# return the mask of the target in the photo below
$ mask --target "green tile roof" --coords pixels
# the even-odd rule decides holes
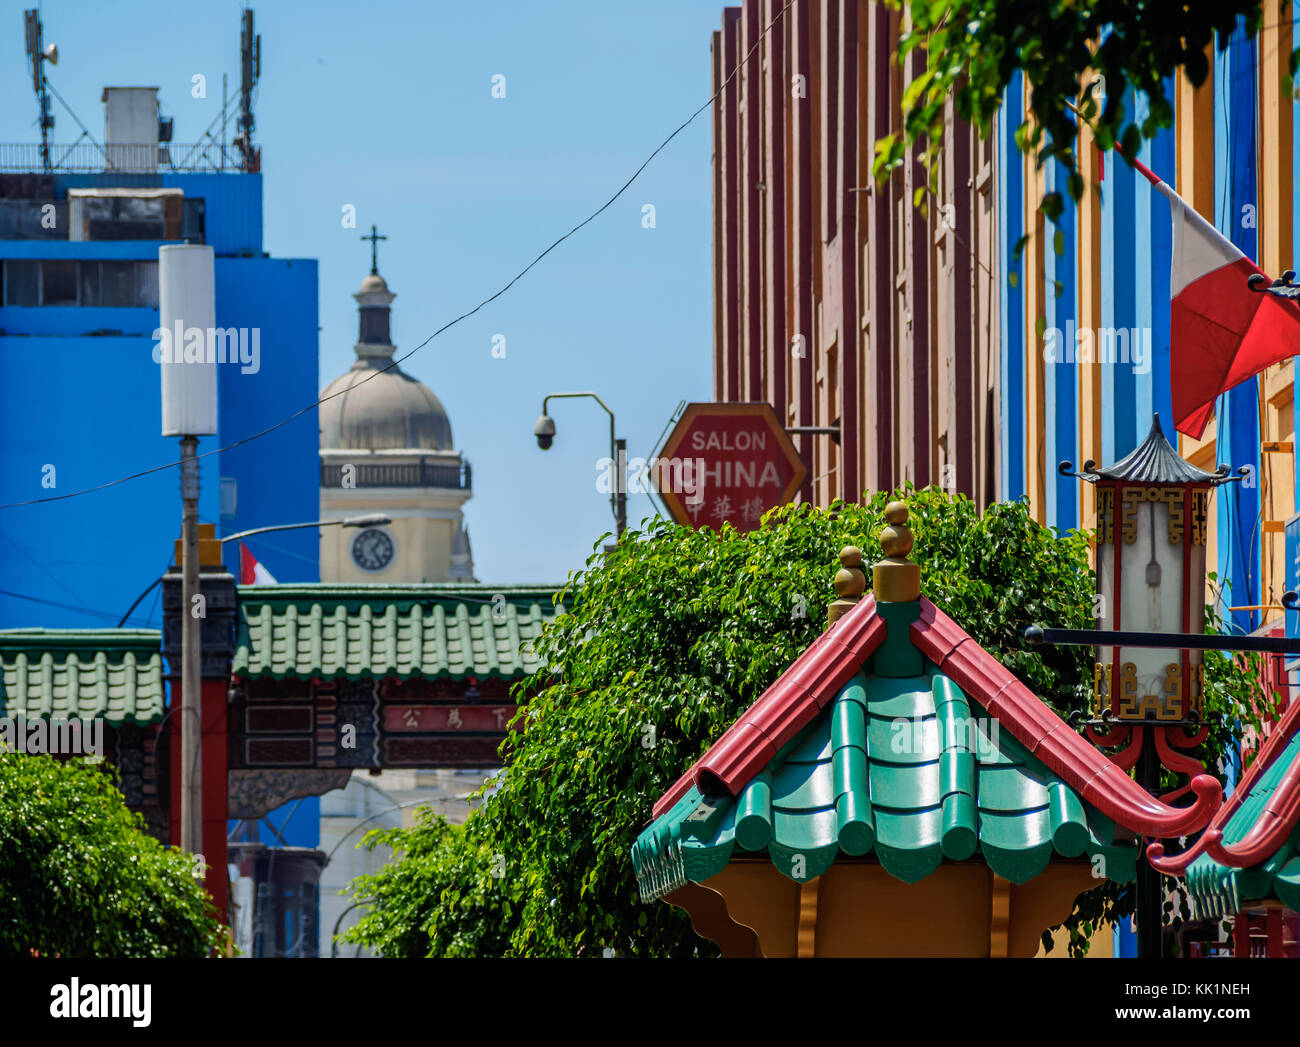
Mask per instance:
[[[1300,909],[1300,825],[1296,826],[1283,844],[1264,863],[1245,869],[1228,867],[1204,854],[1195,859],[1187,870],[1185,882],[1190,895],[1194,917],[1200,919],[1217,918],[1227,913],[1239,911],[1244,900],[1277,898],[1292,910]],[[1249,833],[1272,800],[1284,775],[1300,756],[1300,731],[1297,731],[1271,762],[1224,827],[1222,843],[1230,846],[1238,843]]]
[[[896,678],[857,674],[810,725],[736,795],[704,796],[697,785],[642,833],[632,852],[643,899],[652,900],[691,882],[704,882],[721,871],[732,857],[765,852],[780,872],[801,883],[822,875],[839,856],[873,856],[890,874],[912,884],[948,861],[981,858],[996,874],[1020,884],[1041,873],[1054,855],[1070,858],[1103,856],[1105,875],[1121,882],[1135,878],[1136,849],[1115,839],[1115,827],[998,725],[952,681],[929,665],[923,675]]]
[[[400,586],[315,584],[239,587],[238,634],[231,671],[244,678],[475,677],[520,678],[542,667],[531,648],[546,623],[565,610],[552,599],[560,587],[433,584]]]
[[[90,630],[25,629],[0,631],[0,704],[6,717],[63,719],[103,717],[108,724],[147,724],[159,721],[164,714],[164,689],[160,633],[155,630],[110,629]]]

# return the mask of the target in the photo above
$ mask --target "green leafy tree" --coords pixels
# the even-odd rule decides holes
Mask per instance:
[[[105,767],[32,755],[0,751],[0,957],[54,956],[75,958],[203,957],[222,947],[224,931],[188,855],[163,845],[143,831],[141,817],[130,811]]]
[[[381,845],[391,847],[400,857],[375,873],[359,877],[350,887],[359,903],[367,907],[362,919],[339,940],[369,946],[385,956],[398,958],[499,956],[508,953],[513,911],[518,899],[518,879],[506,881],[501,863],[481,838],[481,820],[471,818],[469,826],[454,826],[425,806],[416,811],[416,825],[371,831],[362,843],[370,851]]]
[[[1248,36],[1281,19],[1290,2],[1261,3],[1257,0],[1161,3],[1101,0],[892,0],[906,15],[898,56],[920,49],[925,54],[924,70],[907,84],[902,101],[902,130],[877,141],[873,171],[881,179],[903,165],[907,146],[919,146],[935,189],[944,129],[946,101],[951,98],[957,113],[987,136],[1005,90],[1017,70],[1023,73],[1030,91],[1028,116],[1014,132],[1019,147],[1042,163],[1054,159],[1066,167],[1068,192],[1077,200],[1084,192],[1076,155],[1077,123],[1068,105],[1075,102],[1095,129],[1098,146],[1107,150],[1118,142],[1128,156],[1136,156],[1142,141],[1173,125],[1174,109],[1166,93],[1166,79],[1180,73],[1199,86],[1210,72],[1205,51],[1216,38],[1222,49],[1241,18]],[[1040,208],[1049,219],[1060,216],[1064,198],[1056,192],[1045,195]],[[1142,117],[1133,109],[1131,88],[1148,100]],[[1288,92],[1300,58],[1298,49],[1290,55]],[[917,190],[916,203],[921,204],[925,187]]]
[[[714,947],[694,934],[684,913],[667,905],[640,903],[629,854],[657,799],[823,630],[839,550],[846,544],[860,545],[868,562],[879,559],[884,506],[894,495],[879,493],[865,505],[787,506],[771,511],[757,531],[694,529],[656,520],[624,535],[610,555],[594,555],[562,595],[569,612],[550,625],[536,646],[548,672],[520,686],[519,737],[494,788],[461,830],[428,816],[417,827],[372,835],[406,856],[353,888],[368,911],[346,938],[394,955],[602,955],[688,956],[713,954]],[[1023,502],[990,505],[981,515],[970,500],[929,489],[906,492],[924,592],[1059,713],[1085,708],[1091,697],[1091,651],[1080,647],[1025,648],[1020,632],[1030,624],[1093,628],[1094,577],[1088,566],[1088,538],[1038,526]],[[1083,923],[1131,912],[1131,897],[1107,881],[1083,901],[1069,924],[1080,944]],[[1227,692],[1210,678],[1221,712],[1248,698],[1248,688]]]

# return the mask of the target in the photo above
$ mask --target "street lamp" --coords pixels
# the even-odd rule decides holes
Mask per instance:
[[[267,532],[327,526],[362,527],[382,526],[392,523],[391,518],[382,514],[371,514],[362,516],[331,520],[321,520],[309,523],[274,525],[248,530],[217,539],[220,544]],[[152,582],[136,599],[118,623],[117,628],[122,628],[143,599],[162,582],[162,576]]]
[[[621,536],[626,529],[626,440],[615,437],[615,417],[613,412],[595,392],[566,392],[547,395],[543,400],[542,411],[534,426],[534,433],[540,449],[547,450],[552,446],[556,432],[555,423],[548,413],[549,400],[560,398],[576,398],[587,397],[595,400],[610,417],[610,460],[614,470],[614,486],[611,495],[611,506],[616,522],[617,535]]]
[[[302,523],[273,525],[247,530],[223,537],[217,540],[222,544],[254,535],[268,532],[317,527],[332,526],[357,527],[361,528],[387,525],[391,523],[391,518],[383,514],[369,514],[362,516]]]
[[[1104,626],[1080,638],[1095,645],[1093,676],[1093,719],[1085,728],[1089,739],[1105,747],[1128,746],[1112,758],[1123,768],[1135,767],[1139,784],[1152,793],[1159,792],[1162,765],[1179,774],[1197,775],[1203,767],[1189,752],[1207,735],[1203,704],[1203,647],[1196,643],[1202,633],[1209,503],[1212,490],[1235,479],[1226,464],[1211,474],[1182,459],[1163,435],[1157,415],[1144,442],[1123,460],[1099,469],[1091,459],[1076,474],[1070,462],[1061,462],[1058,472],[1094,485],[1097,497],[1096,579],[1097,614]],[[1138,950],[1142,958],[1160,957],[1163,897],[1159,873],[1148,861],[1138,864],[1136,890]],[[1035,629],[1029,642],[1076,642],[1051,635],[1060,631]],[[1162,798],[1169,800],[1190,789],[1190,785]]]

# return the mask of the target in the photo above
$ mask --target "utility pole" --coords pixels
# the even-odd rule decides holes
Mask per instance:
[[[1136,881],[1135,918],[1138,957],[1144,959],[1161,959],[1163,944],[1163,893],[1160,873],[1145,859],[1145,849],[1137,864]],[[1157,753],[1153,728],[1144,732],[1141,752],[1137,765],[1137,782],[1155,797],[1159,794],[1160,761]]]
[[[201,645],[202,618],[195,616],[201,603],[200,578],[198,523],[199,467],[197,456],[197,436],[184,436],[181,440],[181,486],[183,506],[182,531],[182,687],[181,729],[182,745],[181,778],[181,848],[188,853],[199,854],[202,849]]]
[[[619,438],[614,441],[615,445],[615,477],[614,512],[616,523],[616,536],[621,536],[627,528],[627,478],[626,465],[627,461],[626,442],[625,438]]]
[[[155,357],[160,370],[162,402],[162,436],[180,438],[182,514],[181,567],[182,573],[180,705],[173,688],[173,711],[179,711],[181,741],[180,796],[180,841],[183,851],[200,856],[203,849],[201,670],[202,633],[206,610],[200,587],[200,546],[198,530],[199,468],[197,453],[198,437],[217,433],[217,381],[215,359],[203,353],[198,360],[185,361],[184,344],[196,331],[200,337],[215,328],[214,273],[214,250],[208,245],[170,245],[159,248],[159,287],[160,321]]]

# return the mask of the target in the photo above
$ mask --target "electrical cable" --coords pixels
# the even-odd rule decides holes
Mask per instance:
[[[221,447],[197,454],[196,458],[201,459],[250,443],[279,429],[315,409],[326,401],[353,389],[399,365],[447,330],[475,314],[508,291],[532,269],[553,251],[604,212],[620,198],[653,160],[706,109],[711,106],[750,60],[773,27],[792,5],[794,0],[787,1],[758,36],[751,48],[714,93],[661,142],[619,189],[601,206],[548,246],[502,287],[473,307],[442,326],[408,352],[345,389],[318,399],[271,426]],[[0,505],[0,510],[69,499],[99,491],[178,466],[179,459],[81,490],[59,495]]]
[[[41,604],[98,618],[110,623],[115,623],[116,627],[121,628],[123,623],[119,621],[119,617],[116,613],[108,612],[87,607],[49,600],[21,593],[0,589],[0,596]],[[149,627],[149,622],[136,619],[133,624],[138,627],[145,628]]]

